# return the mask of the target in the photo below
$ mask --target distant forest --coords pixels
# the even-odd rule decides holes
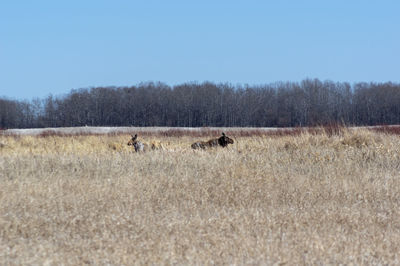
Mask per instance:
[[[337,123],[348,125],[369,125],[400,124],[400,84],[392,83],[359,83],[351,84],[344,82],[321,81],[317,79],[306,79],[300,82],[280,82],[258,86],[206,83],[189,83],[173,86],[151,82],[129,87],[98,87],[73,90],[61,97],[49,96],[44,99],[34,99],[27,102],[0,97],[0,128],[28,128],[90,126],[125,126],[212,127],[287,127],[323,125]]]

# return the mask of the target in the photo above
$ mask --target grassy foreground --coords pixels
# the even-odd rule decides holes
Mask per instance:
[[[296,136],[254,136],[234,138],[235,143],[228,148],[205,151],[192,151],[189,145],[196,140],[209,138],[147,136],[141,139],[148,142],[161,142],[165,149],[139,154],[135,153],[126,145],[130,135],[108,136],[59,136],[31,137],[0,136],[0,264],[52,265],[107,264],[115,265],[128,264],[301,264],[400,264],[400,137],[361,129],[351,130],[345,129],[335,135],[303,133]]]

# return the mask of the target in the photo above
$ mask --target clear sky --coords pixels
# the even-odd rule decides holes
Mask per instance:
[[[242,1],[208,0],[196,1],[182,0],[104,1],[74,0],[64,1],[42,0],[6,0],[0,2],[0,95],[13,99],[45,98],[50,94],[58,96],[69,92],[73,89],[101,86],[128,86],[149,81],[160,81],[171,85],[196,81],[227,82],[233,84],[263,84],[278,81],[300,81],[305,78],[316,78],[326,80],[356,82],[361,81],[400,82],[400,1],[394,0],[320,0]]]

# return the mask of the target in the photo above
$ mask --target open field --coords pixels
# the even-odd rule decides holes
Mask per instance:
[[[149,134],[138,137],[145,142],[161,142],[164,149],[135,154],[126,144],[130,138],[129,131],[112,134],[74,134],[0,135],[0,264],[52,265],[109,264],[113,265],[130,264],[289,264],[400,264],[400,137],[396,134],[382,133],[366,129],[352,129],[341,128],[331,131],[296,131],[296,135],[282,130],[281,134],[225,132],[236,140],[232,146],[204,151],[193,151],[189,145],[196,140],[206,140],[211,137],[200,134]]]

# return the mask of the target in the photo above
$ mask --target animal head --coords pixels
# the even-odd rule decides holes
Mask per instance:
[[[229,144],[233,144],[234,143],[233,139],[230,138],[226,136],[224,132],[222,132],[222,136],[219,138],[218,139],[218,144],[223,147],[225,147]]]
[[[131,135],[132,137],[132,139],[126,144],[129,146],[134,145],[137,141],[137,134],[133,135],[135,136]]]

